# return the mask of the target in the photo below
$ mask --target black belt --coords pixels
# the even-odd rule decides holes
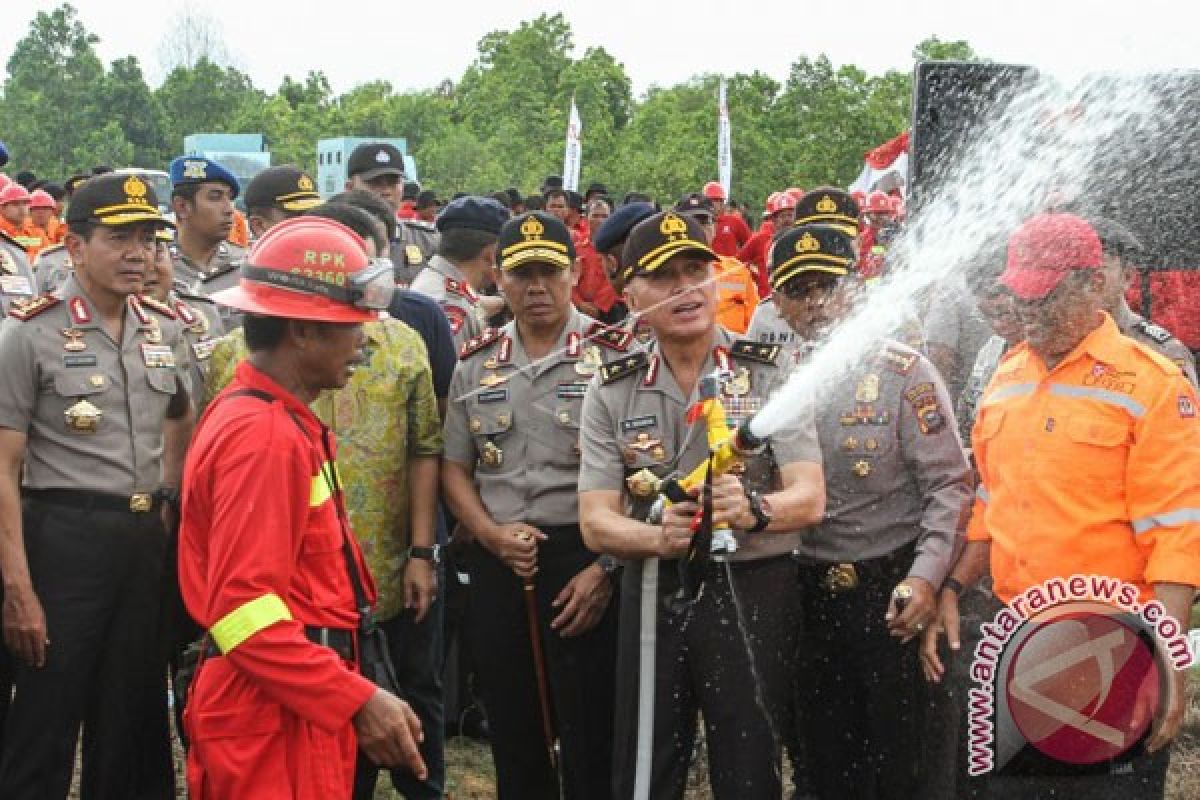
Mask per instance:
[[[135,513],[139,514],[153,512],[161,508],[163,496],[160,492],[121,495],[84,490],[66,489],[24,489],[22,495],[41,502],[68,507],[81,511],[97,511]]]
[[[871,583],[881,580],[889,581],[894,580],[897,572],[905,572],[915,556],[915,542],[903,545],[893,552],[871,559],[841,562],[821,562],[802,557],[798,560],[801,578],[815,583],[832,594],[841,594],[856,590],[865,581]]]
[[[321,627],[305,626],[305,632],[306,638],[313,643],[327,647],[333,651],[346,661],[356,661],[354,630],[338,629]],[[211,639],[205,637],[204,657],[209,658],[223,655]]]

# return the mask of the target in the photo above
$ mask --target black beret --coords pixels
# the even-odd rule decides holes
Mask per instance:
[[[466,196],[455,199],[443,207],[436,219],[435,226],[439,232],[453,229],[471,229],[499,235],[502,228],[511,216],[508,210],[496,200],[489,197]]]
[[[594,235],[594,245],[596,250],[601,253],[605,253],[625,241],[634,226],[656,213],[654,205],[647,202],[634,202],[620,206],[603,222]]]

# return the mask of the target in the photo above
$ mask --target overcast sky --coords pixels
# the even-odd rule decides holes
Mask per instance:
[[[836,64],[855,63],[874,73],[909,65],[911,47],[928,35],[969,41],[978,52],[995,60],[1033,64],[1068,78],[1096,68],[1140,69],[1170,67],[1200,68],[1198,29],[1200,6],[1195,0],[1091,0],[1004,0],[1000,2],[941,0],[743,2],[739,0],[600,0],[552,4],[522,0],[363,0],[348,2],[340,0],[192,0],[191,5],[218,19],[235,64],[249,73],[257,87],[273,91],[286,73],[301,78],[308,70],[323,69],[338,92],[370,79],[387,78],[399,89],[428,88],[446,78],[457,79],[474,57],[479,38],[492,30],[511,29],[542,12],[564,12],[573,29],[577,49],[602,45],[625,67],[638,94],[653,84],[670,85],[704,71],[731,73],[761,70],[782,81],[798,56],[827,53]],[[138,8],[110,0],[72,0],[87,28],[101,38],[97,51],[106,62],[130,54],[138,56],[153,86],[161,79],[159,50],[169,24],[189,0],[163,0]],[[45,0],[5,0],[0,30],[0,56],[6,61],[36,13],[59,5]]]

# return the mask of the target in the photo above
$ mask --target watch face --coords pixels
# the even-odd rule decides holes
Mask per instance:
[[[759,505],[762,513],[769,518],[773,516],[773,512],[769,500],[764,496],[759,495]]]

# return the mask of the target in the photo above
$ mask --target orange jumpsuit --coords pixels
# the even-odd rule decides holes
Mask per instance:
[[[1138,586],[1143,600],[1152,598],[1150,583],[1163,582],[1200,585],[1200,432],[1195,391],[1176,364],[1120,333],[1108,314],[1102,323],[1052,370],[1023,343],[1006,355],[984,395],[971,438],[981,480],[967,535],[970,541],[991,541],[991,568],[997,596],[1007,602],[1024,590],[1054,577],[1091,574],[1115,578]]]
[[[22,226],[17,226],[0,216],[0,230],[8,235],[25,249],[31,263],[36,255],[44,247],[49,245],[42,242],[40,229],[36,228],[27,218]]]
[[[202,661],[185,713],[185,727],[191,742],[186,778],[192,800],[335,800],[351,798],[357,740],[350,720],[377,689],[333,650],[309,641],[305,626],[355,631],[359,618],[342,548],[347,537],[372,603],[375,591],[355,540],[339,521],[340,494],[334,491],[322,436],[333,437],[305,405],[245,361],[239,364],[233,382],[212,403],[197,429],[185,466],[179,551],[180,588],[188,611],[223,652]],[[249,388],[275,396],[274,402],[228,394]]]
[[[227,240],[244,248],[249,247],[249,232],[248,223],[245,215],[240,210],[234,209],[234,224]]]

